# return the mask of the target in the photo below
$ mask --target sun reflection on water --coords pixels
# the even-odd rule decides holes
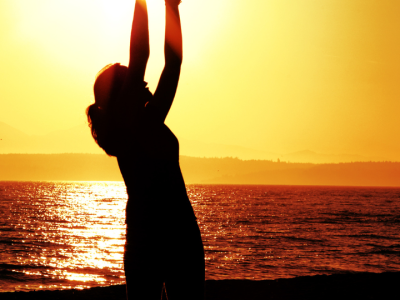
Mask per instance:
[[[90,285],[98,285],[114,283],[123,283],[124,277],[122,262],[125,239],[125,209],[127,196],[124,184],[119,182],[82,182],[44,183],[30,184],[28,193],[29,197],[22,198],[15,195],[19,205],[13,206],[14,224],[16,231],[15,236],[18,247],[13,248],[20,253],[14,259],[14,265],[27,266],[23,268],[16,268],[11,270],[24,278],[41,278],[50,286],[53,281],[65,281],[90,283]],[[30,285],[30,289],[41,289],[38,284]],[[24,215],[24,219],[18,219],[20,215]]]

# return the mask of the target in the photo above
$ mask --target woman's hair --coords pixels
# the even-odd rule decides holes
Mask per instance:
[[[109,155],[115,156],[117,154],[118,144],[115,137],[116,136],[115,127],[111,119],[111,115],[114,108],[116,98],[121,90],[123,84],[127,73],[127,67],[122,66],[118,63],[114,64],[110,64],[106,66],[97,74],[94,86],[95,103],[89,106],[86,110],[89,125],[93,137],[97,144]]]

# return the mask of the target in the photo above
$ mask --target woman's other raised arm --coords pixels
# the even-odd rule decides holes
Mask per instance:
[[[160,78],[157,88],[154,94],[153,104],[156,106],[163,119],[165,119],[169,111],[175,96],[178,84],[181,69],[182,59],[182,33],[181,28],[180,15],[178,7],[180,0],[165,0],[166,4],[166,18],[165,41],[165,66]]]

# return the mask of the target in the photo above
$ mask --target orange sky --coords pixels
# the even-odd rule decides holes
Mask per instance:
[[[181,6],[184,41],[184,61],[178,93],[167,123],[177,136],[192,140],[224,144],[239,145],[260,150],[285,153],[308,149],[322,153],[371,155],[400,160],[400,17],[400,1],[346,0],[234,0],[202,1],[184,0]],[[130,25],[134,0],[1,0],[0,5],[0,98],[0,121],[31,134],[42,134],[79,125],[85,122],[84,109],[93,101],[92,86],[96,72],[109,62],[127,62]],[[163,66],[163,0],[149,0],[152,51],[146,78],[153,91]]]

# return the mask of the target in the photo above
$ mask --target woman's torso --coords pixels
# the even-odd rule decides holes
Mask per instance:
[[[117,157],[118,163],[127,188],[128,198],[126,213],[126,224],[149,222],[153,224],[164,224],[195,220],[194,213],[187,195],[185,185],[179,165],[179,143],[176,137],[168,127],[157,119],[157,109],[148,104],[143,110],[138,121],[133,123],[125,130],[121,149]]]

